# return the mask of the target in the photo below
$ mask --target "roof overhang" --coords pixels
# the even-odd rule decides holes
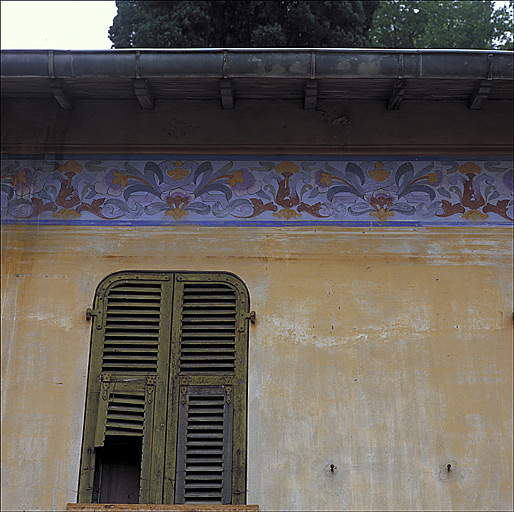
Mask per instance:
[[[234,108],[236,100],[302,100],[305,110],[315,110],[318,100],[382,100],[389,110],[398,109],[401,101],[466,100],[470,109],[480,109],[486,100],[513,100],[513,52],[477,50],[391,50],[369,49],[193,49],[131,50],[72,50],[2,50],[1,55],[2,98],[21,99],[56,99],[63,109],[72,109],[76,100],[137,100],[143,109],[154,109],[156,100],[219,100],[224,109]]]

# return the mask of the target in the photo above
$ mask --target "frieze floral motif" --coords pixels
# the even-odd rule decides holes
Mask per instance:
[[[2,161],[1,190],[2,222],[97,223],[143,223],[156,225],[189,222],[215,223],[238,222],[291,223],[334,222],[353,225],[391,225],[396,223],[419,225],[512,225],[514,210],[514,176],[512,159],[443,160],[417,159],[412,160],[364,159],[349,160],[304,158],[284,160],[212,158],[177,158],[146,160],[140,157],[124,160],[116,157],[100,158],[39,159],[27,157]]]
[[[178,181],[188,176],[190,172],[190,171],[183,168],[183,162],[179,160],[174,162],[174,167],[167,170],[168,175],[174,179],[174,180]]]
[[[368,171],[369,176],[373,178],[376,181],[385,181],[391,174],[391,170],[384,166],[384,162],[380,161],[376,161],[374,165],[373,169]]]
[[[364,198],[368,203],[372,205],[375,211],[370,212],[370,216],[375,216],[381,221],[386,221],[388,217],[393,217],[395,212],[388,211],[391,206],[398,201],[398,196],[390,191],[383,189],[379,189],[370,194],[365,195]]]

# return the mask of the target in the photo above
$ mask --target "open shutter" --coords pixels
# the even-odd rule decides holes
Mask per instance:
[[[165,496],[177,503],[204,503],[235,504],[244,503],[246,475],[245,463],[247,354],[246,319],[248,308],[248,293],[240,280],[230,274],[222,273],[177,273],[175,279],[172,339],[175,367],[174,381],[180,381],[180,386],[175,386],[173,397],[174,406],[170,410],[168,437],[177,448],[176,452],[168,452],[166,468],[169,472],[173,471],[174,489],[165,489]]]
[[[146,274],[118,273],[108,278],[100,284],[96,297],[89,376],[79,496],[79,501],[97,501],[102,499],[102,483],[98,465],[95,461],[100,449],[111,441],[137,437],[141,438],[139,501],[143,503],[162,502],[163,458],[155,455],[164,451],[168,377],[170,314],[172,298],[171,274]],[[93,481],[96,467],[96,485]]]

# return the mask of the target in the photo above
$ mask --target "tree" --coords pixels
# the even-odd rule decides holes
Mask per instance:
[[[405,49],[412,48],[512,49],[512,20],[513,0],[509,7],[505,6],[495,10],[493,1],[484,0],[464,1],[438,1],[416,0],[405,1],[395,0],[383,0],[375,13],[371,32],[372,46],[376,47]]]
[[[147,47],[163,48],[234,47],[356,47],[369,46],[368,34],[375,11],[379,4],[378,0],[369,1],[300,1],[296,0],[256,1],[227,0],[209,1],[116,1],[118,12],[108,33],[114,48]]]

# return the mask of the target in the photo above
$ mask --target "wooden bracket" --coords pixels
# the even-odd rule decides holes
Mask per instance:
[[[387,104],[386,106],[387,110],[398,110],[401,102],[403,99],[405,92],[405,80],[403,78],[394,80],[393,87],[389,96],[387,100]]]
[[[220,91],[222,106],[223,110],[230,110],[234,109],[235,101],[235,95],[232,82],[229,78],[220,79]]]
[[[492,85],[493,69],[493,54],[488,54],[487,59],[487,69],[486,78],[478,82],[473,92],[470,96],[468,103],[468,110],[479,110],[482,108],[490,93]]]
[[[492,85],[492,80],[481,80],[476,86],[468,101],[468,110],[479,110],[482,108],[490,93]]]
[[[146,110],[153,110],[155,107],[155,100],[146,79],[136,78],[133,82],[134,90],[137,98],[141,107]]]
[[[66,83],[62,79],[56,78],[50,78],[50,86],[53,94],[55,98],[61,107],[66,110],[73,109],[74,102],[72,93]]]
[[[304,110],[315,110],[317,102],[318,94],[318,80],[314,79],[309,79],[306,83],[305,87],[304,106]]]

